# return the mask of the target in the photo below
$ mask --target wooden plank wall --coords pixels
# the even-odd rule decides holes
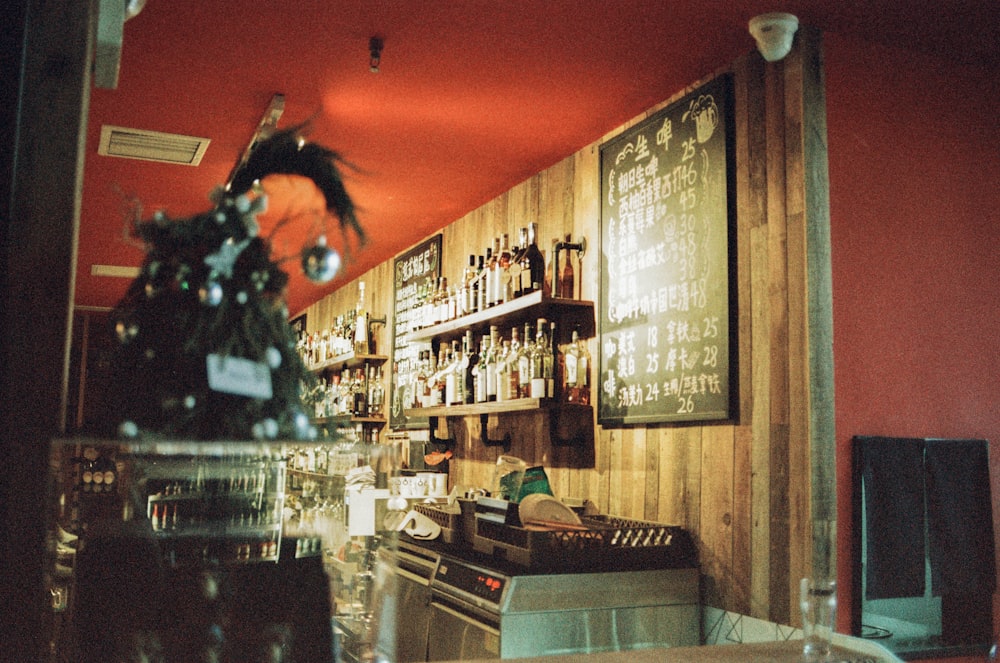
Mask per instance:
[[[812,562],[810,498],[810,443],[806,223],[803,140],[803,68],[807,66],[800,42],[783,63],[766,64],[756,53],[733,63],[737,184],[737,270],[739,391],[738,422],[726,425],[597,427],[592,448],[551,445],[548,418],[532,412],[490,417],[486,432],[492,439],[511,433],[511,454],[545,467],[556,495],[591,499],[603,513],[677,524],[692,531],[700,547],[705,604],[785,624],[797,622],[797,579],[809,574]],[[445,276],[458,279],[470,253],[482,254],[491,238],[507,231],[515,243],[517,230],[533,220],[539,224],[539,245],[546,253],[551,241],[569,234],[588,240],[580,287],[580,298],[593,301],[598,297],[599,187],[599,144],[626,129],[627,124],[454,222],[444,230],[443,263]],[[481,445],[480,418],[449,419],[449,429],[456,442],[450,480],[453,485],[488,486],[500,448]],[[353,306],[358,288],[353,283],[308,309],[309,329],[321,328],[330,316]],[[391,271],[383,265],[364,277],[373,296],[372,311],[391,311]],[[636,123],[674,100],[670,98],[632,121]],[[597,358],[596,339],[590,339],[591,354]]]

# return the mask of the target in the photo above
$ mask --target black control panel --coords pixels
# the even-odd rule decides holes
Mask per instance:
[[[453,560],[442,558],[435,576],[435,582],[464,592],[498,606],[502,598],[504,589],[509,581],[507,577],[488,570],[466,564]]]

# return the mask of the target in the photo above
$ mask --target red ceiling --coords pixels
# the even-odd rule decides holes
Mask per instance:
[[[943,52],[963,60],[1000,66],[1000,4],[993,0],[919,2],[851,0],[798,0],[776,5],[762,0],[734,0],[724,3],[701,0],[270,0],[242,5],[216,0],[149,0],[143,12],[126,23],[118,88],[93,90],[90,109],[75,301],[81,307],[111,307],[123,295],[127,279],[91,276],[91,265],[139,265],[143,252],[125,238],[127,201],[139,199],[146,219],[158,208],[178,217],[209,209],[208,192],[226,179],[275,92],[286,96],[280,128],[312,119],[311,139],[336,150],[357,167],[346,182],[371,239],[333,283],[320,287],[303,280],[296,264],[290,264],[289,310],[293,313],[541,170],[582,148],[636,115],[755,48],[745,26],[751,16],[775,9],[795,13],[804,24],[897,46]],[[191,167],[99,156],[96,148],[104,124],[206,137],[212,141],[200,166]],[[312,193],[307,186],[289,190],[287,177],[267,184],[273,202],[267,219]],[[380,73],[370,73],[368,43],[373,34],[384,39]],[[273,238],[278,251],[296,253],[303,239],[280,233]]]

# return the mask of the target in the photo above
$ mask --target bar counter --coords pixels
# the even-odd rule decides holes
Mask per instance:
[[[802,639],[794,639],[785,641],[648,649],[596,653],[584,655],[578,654],[512,659],[510,661],[528,661],[540,663],[802,663]],[[878,644],[844,636],[835,638],[843,643],[834,646],[832,656],[823,663],[887,663],[901,660]],[[483,663],[466,661],[465,663]]]

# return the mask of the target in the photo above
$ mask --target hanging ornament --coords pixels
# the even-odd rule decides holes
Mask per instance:
[[[252,425],[252,434],[257,439],[274,439],[278,436],[279,428],[277,421],[272,418],[267,418]]]
[[[119,425],[119,435],[124,438],[135,438],[138,434],[138,427],[134,421],[126,420]]]
[[[341,259],[339,253],[327,246],[325,235],[321,235],[313,247],[304,249],[302,255],[302,264],[304,272],[309,279],[317,283],[325,283],[333,279],[341,267]]]
[[[293,421],[294,431],[296,439],[315,439],[317,432],[315,428],[310,422],[309,418],[303,411],[297,411],[294,415]]]
[[[271,346],[265,351],[267,364],[272,370],[276,370],[281,366],[282,360],[281,352],[278,348]]]
[[[200,288],[198,293],[200,301],[207,306],[215,307],[222,303],[223,295],[223,288],[217,281],[209,281]]]

